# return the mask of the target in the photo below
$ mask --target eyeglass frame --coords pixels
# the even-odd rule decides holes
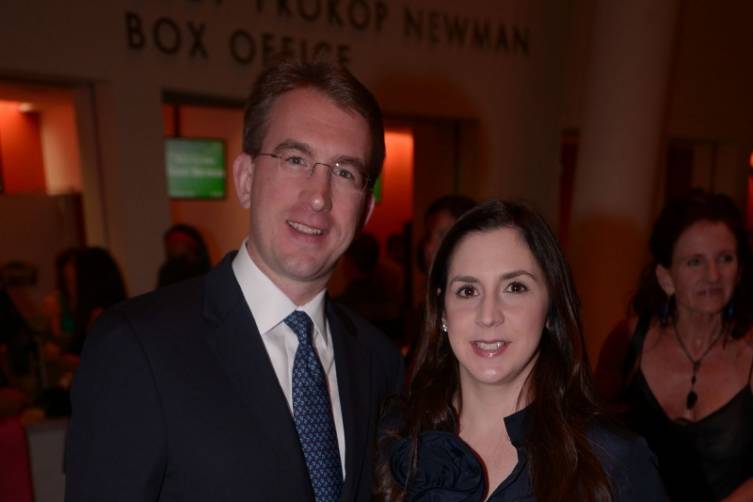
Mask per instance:
[[[322,162],[312,162],[306,176],[311,177],[314,173],[316,166],[321,165],[326,168],[331,176],[336,176],[333,171],[341,163],[337,162],[330,164]],[[363,168],[356,168],[364,177],[363,187],[356,188],[356,191],[362,193],[367,193],[373,191],[369,186],[371,180],[371,176],[365,173]],[[281,169],[285,168],[281,165],[284,160],[280,154],[265,152],[260,152],[253,156],[265,156],[273,158],[278,161],[278,165]]]

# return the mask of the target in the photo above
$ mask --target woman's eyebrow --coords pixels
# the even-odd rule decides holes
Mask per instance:
[[[448,282],[450,283],[457,282],[478,283],[479,281],[476,277],[470,276],[456,276],[451,278]]]
[[[534,280],[534,281],[538,282],[536,275],[526,270],[520,269],[502,274],[501,279],[506,280],[513,279],[522,275],[528,276]],[[480,282],[479,279],[473,276],[462,275],[452,277],[448,282],[450,283],[455,282],[461,282],[476,283]]]
[[[534,281],[539,282],[535,274],[523,269],[513,270],[515,271],[508,272],[502,275],[502,279],[507,280],[515,278],[524,275],[528,276],[534,280]]]

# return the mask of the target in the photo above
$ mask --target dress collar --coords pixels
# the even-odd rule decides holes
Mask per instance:
[[[523,447],[525,431],[528,421],[529,411],[530,405],[504,418],[504,420],[508,435],[513,445],[517,448]]]
[[[530,404],[525,407],[503,418],[507,432],[512,444],[519,449],[524,446],[525,432],[529,419],[529,414]],[[454,407],[450,406],[450,415],[452,418],[452,432],[458,435],[459,429],[459,418]]]

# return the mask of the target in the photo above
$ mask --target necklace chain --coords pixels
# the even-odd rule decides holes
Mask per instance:
[[[693,358],[690,353],[680,335],[675,322],[673,326],[674,332],[679,345],[682,350],[687,358],[693,365],[695,367],[696,365],[700,367],[700,365],[703,360],[710,352],[721,338],[723,331],[720,327],[715,337],[708,346],[702,354],[696,359]]]
[[[694,389],[695,384],[697,380],[697,374],[703,361],[722,337],[723,329],[720,327],[714,338],[709,344],[702,354],[696,359],[693,358],[682,339],[677,328],[676,323],[673,323],[673,331],[680,347],[685,355],[692,365],[692,372],[690,389],[686,397],[686,408],[689,410],[693,408],[697,402],[698,396]]]

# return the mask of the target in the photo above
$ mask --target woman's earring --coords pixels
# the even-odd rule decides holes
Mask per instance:
[[[665,303],[661,306],[659,314],[660,314],[660,325],[665,326],[668,324],[671,312],[672,302],[672,296],[668,296]]]
[[[443,333],[447,334],[448,332],[448,328],[446,323],[444,322],[446,321],[442,321],[441,323],[441,327],[440,328]]]
[[[735,314],[735,306],[734,299],[731,299],[724,309],[723,313],[723,317],[725,320],[729,320],[733,318]]]

